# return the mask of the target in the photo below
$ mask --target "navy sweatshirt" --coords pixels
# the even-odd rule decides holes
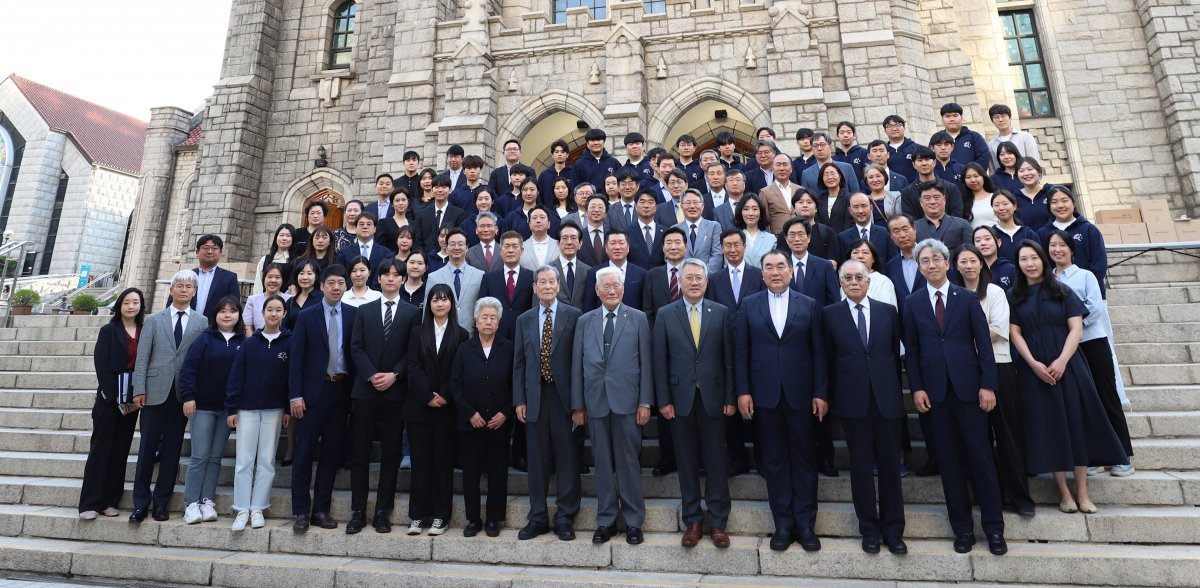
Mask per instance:
[[[236,355],[229,375],[224,407],[231,416],[241,410],[255,410],[286,409],[289,403],[288,384],[289,372],[288,367],[291,331],[283,330],[274,341],[268,341],[260,329],[244,341],[241,351]]]
[[[1098,228],[1077,212],[1074,221],[1064,231],[1072,237],[1075,249],[1074,264],[1093,273],[1096,277],[1103,293],[1108,264],[1106,247],[1102,236]],[[1038,230],[1039,240],[1043,247],[1048,250],[1049,238],[1055,227],[1052,221]]]
[[[236,332],[228,341],[217,329],[210,327],[203,332],[193,343],[188,351],[181,369],[178,382],[180,398],[184,402],[195,401],[197,410],[212,411],[220,411],[223,407],[226,395],[226,387],[235,355],[245,341],[245,335]]]

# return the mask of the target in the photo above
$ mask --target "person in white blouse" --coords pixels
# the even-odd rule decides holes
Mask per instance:
[[[884,262],[872,244],[866,240],[858,240],[850,245],[847,255],[847,259],[852,259],[860,262],[870,269],[867,296],[877,301],[885,303],[898,308],[896,293],[894,285],[891,281],[882,271]],[[840,297],[845,300],[846,294],[843,290]]]
[[[372,289],[367,285],[371,272],[370,263],[367,258],[359,256],[351,260],[349,267],[351,282],[351,288],[343,295],[342,302],[351,306],[357,307],[381,298],[380,291]]]
[[[249,296],[242,315],[246,336],[251,336],[255,332],[262,329],[267,325],[262,310],[265,300],[275,295],[281,295],[286,302],[292,295],[282,290],[285,279],[284,275],[289,272],[286,265],[275,263],[271,263],[266,266],[260,285],[263,292]]]
[[[286,283],[288,276],[287,268],[293,259],[290,250],[294,242],[294,226],[286,222],[277,227],[270,247],[267,254],[260,259],[256,268],[252,295],[264,292],[263,279],[263,272],[265,267],[273,263],[283,264],[285,274],[283,278]]]
[[[775,248],[777,243],[777,237],[770,232],[770,222],[765,213],[766,208],[761,198],[755,194],[746,194],[738,202],[736,206],[733,223],[735,227],[742,230],[746,244],[745,259],[747,263],[756,268],[760,266],[761,257]]]
[[[964,211],[969,211],[967,220],[971,222],[973,228],[996,225],[999,221],[991,205],[995,189],[993,182],[982,166],[975,162],[971,162],[964,167],[962,184],[967,189],[964,193]]]

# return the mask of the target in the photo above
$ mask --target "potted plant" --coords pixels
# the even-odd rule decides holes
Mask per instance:
[[[91,315],[99,306],[99,302],[97,298],[88,294],[80,294],[71,300],[72,315]]]
[[[40,296],[36,291],[29,289],[22,289],[14,292],[9,301],[12,315],[27,315],[31,314],[32,306],[40,302]]]

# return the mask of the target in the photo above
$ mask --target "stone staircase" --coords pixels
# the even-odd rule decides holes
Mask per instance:
[[[1059,513],[1057,491],[1048,475],[1030,480],[1039,511],[1032,520],[1005,513],[1010,554],[994,558],[981,547],[966,555],[954,554],[937,478],[904,478],[909,556],[867,555],[860,550],[848,476],[820,479],[818,526],[825,548],[815,555],[793,548],[781,553],[768,550],[766,534],[772,527],[764,480],[752,474],[731,479],[733,507],[729,525],[734,545],[719,551],[706,541],[692,551],[681,548],[678,484],[675,476],[653,477],[648,468],[659,455],[653,426],[647,427],[642,481],[647,498],[646,543],[635,548],[618,539],[597,547],[588,541],[595,517],[594,479],[584,475],[584,504],[575,525],[581,537],[565,543],[550,536],[520,543],[515,537],[527,514],[527,475],[511,470],[507,528],[498,538],[462,538],[461,494],[457,494],[451,531],[440,537],[375,534],[370,528],[358,535],[315,529],[299,538],[290,529],[290,468],[278,468],[267,528],[236,533],[229,531],[233,459],[224,459],[217,499],[220,522],[188,526],[180,520],[183,471],[172,504],[173,520],[129,525],[124,517],[84,522],[77,519],[77,498],[90,435],[90,411],[95,385],[91,356],[96,333],[107,317],[46,316],[16,317],[14,327],[0,329],[0,572],[122,579],[158,583],[261,587],[296,582],[305,586],[721,585],[766,586],[804,584],[848,586],[875,581],[973,582],[1101,585],[1200,586],[1200,439],[1200,283],[1116,287],[1109,293],[1119,358],[1132,407],[1129,418],[1138,472],[1129,478],[1092,477],[1090,491],[1101,512],[1091,515]],[[339,471],[332,513],[343,525],[349,515],[349,474]],[[402,472],[394,522],[406,523],[408,472]],[[922,463],[924,447],[913,417],[914,463]],[[838,442],[838,461],[845,463],[845,447]],[[135,458],[131,455],[126,479],[131,481]],[[128,515],[129,493],[122,505]]]

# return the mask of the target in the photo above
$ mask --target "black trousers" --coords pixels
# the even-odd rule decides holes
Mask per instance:
[[[725,418],[726,444],[729,457],[730,469],[749,468],[752,464],[761,464],[761,458],[759,446],[756,440],[756,428],[753,420],[745,420],[738,412],[733,415]],[[746,445],[750,442],[753,453],[753,461]]]
[[[381,464],[376,497],[375,512],[390,513],[394,507],[403,431],[404,402],[400,400],[388,400],[376,397],[368,399],[353,399],[352,425],[350,429],[351,445],[351,467],[352,511],[366,511],[369,492],[369,466],[372,443],[378,436],[381,446]]]
[[[1099,397],[1111,424],[1128,456],[1132,458],[1133,452],[1129,430],[1116,385],[1116,374],[1108,337],[1081,342],[1079,346],[1086,360],[1094,380]]]
[[[1035,503],[1030,494],[1025,462],[1024,426],[1018,388],[1015,363],[997,363],[998,388],[995,392],[997,401],[996,407],[989,415],[992,438],[995,444],[999,478],[1002,491],[1008,502],[1015,508],[1033,507]]]
[[[881,537],[898,538],[903,536],[905,525],[904,510],[900,471],[900,451],[901,431],[906,421],[906,416],[891,419],[882,417],[872,395],[868,396],[869,404],[865,418],[840,418],[850,456],[850,472],[852,496],[860,532],[863,537]],[[878,505],[877,500],[873,464],[878,466]]]
[[[818,420],[815,415],[810,415],[812,431],[814,451],[818,464],[831,463],[834,461],[834,452],[831,425],[832,416],[827,414],[823,420]]]
[[[515,463],[527,457],[527,446],[525,424],[514,418],[510,423],[511,431],[511,439],[512,449],[511,454],[512,458],[511,463]]]
[[[166,508],[173,493],[177,478],[183,437],[187,422],[181,406],[173,386],[165,401],[157,406],[146,406],[140,410],[140,426],[141,436],[133,490],[133,508],[149,508],[152,502],[156,507]],[[154,475],[156,450],[159,455],[158,474],[152,493],[151,482]]]
[[[408,422],[411,468],[409,515],[411,520],[424,520],[430,518],[437,518],[449,522],[452,513],[453,471],[458,436],[455,425],[448,420],[444,422],[430,423]]]
[[[291,490],[294,516],[312,513],[329,513],[336,474],[342,460],[340,452],[344,437],[349,407],[349,381],[335,382],[325,381],[321,396],[318,401],[307,405],[304,417],[297,421],[297,439],[292,469]],[[309,489],[313,476],[312,468],[313,460],[317,460],[316,479],[313,493],[310,497]]]
[[[985,533],[1003,533],[1002,503],[993,454],[988,438],[988,414],[979,408],[977,400],[963,401],[956,396],[952,385],[948,380],[946,396],[941,402],[933,404],[930,412],[935,443],[934,447],[940,466],[941,480],[951,526],[956,536],[972,532],[973,522],[964,465],[970,468],[976,498],[981,514],[981,526]]]
[[[527,423],[528,484],[529,506],[528,522],[549,525],[547,498],[551,473],[556,476],[555,523],[572,523],[579,511],[581,500],[580,466],[582,462],[582,442],[580,438],[584,427],[572,428],[572,424],[555,384],[545,382],[541,385],[539,417],[536,422]]]
[[[138,418],[137,411],[121,415],[115,403],[106,402],[97,394],[91,414],[93,425],[89,452],[85,467],[79,502],[79,511],[102,511],[110,507],[118,507],[123,493],[126,468],[131,444]]]
[[[777,406],[769,409],[756,406],[755,418],[758,422],[762,443],[762,461],[759,467],[766,480],[768,499],[777,531],[784,529],[814,529],[817,510],[817,491],[818,485],[817,464],[813,445],[812,416],[809,410],[791,408],[782,396]]]
[[[654,415],[657,420],[657,435],[660,451],[658,466],[667,469],[677,469],[676,459],[675,445],[671,428],[670,421],[662,417],[657,408],[654,411]]]
[[[509,446],[512,428],[507,424],[495,430],[486,428],[460,431],[461,450],[463,461],[463,489],[466,519],[470,522],[483,522],[480,518],[481,502],[480,493],[481,477],[486,471],[487,477],[487,498],[486,517],[488,521],[504,521],[506,517]]]

